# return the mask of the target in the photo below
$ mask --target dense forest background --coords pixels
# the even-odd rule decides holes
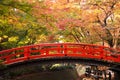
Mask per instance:
[[[119,48],[120,46],[120,0],[0,0],[0,50],[2,50],[17,47],[34,44],[45,43],[58,43],[62,42],[81,43],[97,44],[99,45],[108,46],[114,48]]]

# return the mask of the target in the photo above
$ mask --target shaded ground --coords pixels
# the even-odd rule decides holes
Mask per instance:
[[[31,74],[18,77],[15,79],[13,80],[78,80],[78,75],[76,71],[72,70],[69,69],[69,70],[53,71],[49,72],[43,72]]]
[[[86,77],[85,74],[86,69],[84,65],[79,64],[67,63],[57,63],[45,64],[33,63],[31,64],[19,65],[11,67],[9,67],[4,70],[1,69],[0,74],[0,80],[97,80],[92,77]],[[101,80],[109,80],[107,79],[98,79]],[[119,77],[118,79],[116,78],[113,80],[119,80]],[[120,75],[118,73],[120,72],[118,72],[116,76]],[[89,67],[91,66],[86,66]],[[83,78],[85,79],[82,79]]]
[[[18,65],[14,67],[15,66],[8,68],[7,68],[0,73],[2,73],[0,77],[0,80],[78,80],[78,76],[79,77],[74,65],[73,64],[69,64],[65,63],[60,64],[56,63],[58,64],[44,64],[32,63],[32,66],[31,64],[19,65]]]

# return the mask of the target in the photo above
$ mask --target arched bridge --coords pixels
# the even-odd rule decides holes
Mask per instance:
[[[120,64],[120,55],[118,51],[114,49],[107,47],[95,45],[87,44],[82,44],[66,43],[47,43],[45,44],[41,44],[26,46],[18,48],[15,48],[7,50],[0,51],[0,59],[3,63],[7,65],[17,63],[31,60],[42,59],[55,59],[53,58],[58,59],[56,58],[60,59],[64,58],[65,60],[65,58],[80,59],[86,60],[86,59],[90,60],[89,59],[93,61],[94,63],[94,61],[98,61],[106,63],[113,63],[111,64],[115,63]]]

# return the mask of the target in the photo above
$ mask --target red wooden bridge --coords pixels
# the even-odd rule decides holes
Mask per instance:
[[[18,48],[15,48],[7,50],[0,51],[0,59],[3,63],[8,65],[11,64],[27,61],[31,60],[40,59],[54,58],[58,58],[69,57],[74,58],[91,59],[101,61],[113,63],[117,63],[120,64],[120,56],[119,51],[116,50],[111,48],[102,46],[87,44],[81,44],[65,43],[45,43],[47,44],[42,44],[26,46]]]

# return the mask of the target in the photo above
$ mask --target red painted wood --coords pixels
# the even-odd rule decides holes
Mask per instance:
[[[64,56],[72,57],[81,58],[94,59],[98,59],[98,60],[111,62],[120,63],[120,57],[119,50],[117,50],[107,47],[95,45],[89,44],[82,44],[66,43],[47,43],[45,44],[31,45],[18,48],[14,48],[12,49],[0,51],[0,60],[1,60],[6,64],[10,64],[19,62],[33,59],[49,58],[62,57],[66,57]]]

